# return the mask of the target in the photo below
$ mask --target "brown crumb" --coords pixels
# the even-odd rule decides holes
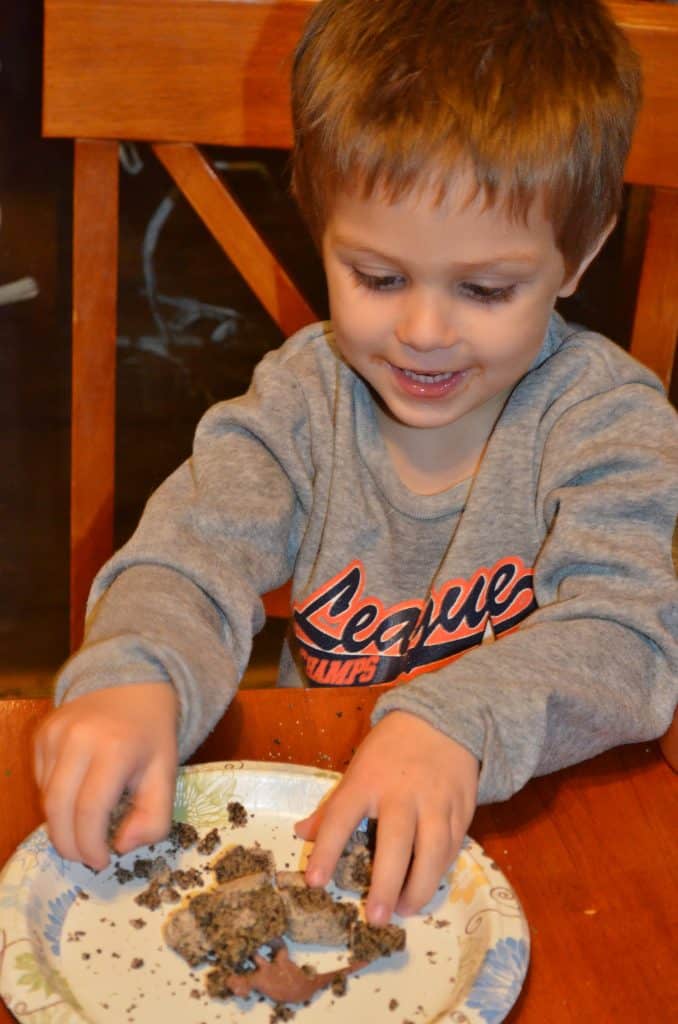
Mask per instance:
[[[114,850],[114,840],[117,832],[123,820],[133,808],[133,802],[132,797],[128,790],[124,790],[117,804],[113,809],[110,815],[107,833],[107,843],[110,849]]]
[[[133,873],[134,877],[144,879],[151,879],[156,878],[165,872],[169,871],[169,865],[164,857],[160,856],[153,858],[136,858],[133,867]]]
[[[200,888],[204,884],[202,876],[199,870],[194,868],[183,870],[177,869],[171,872],[170,879],[172,884],[183,890],[191,888]]]
[[[234,994],[228,983],[229,978],[233,976],[230,970],[222,967],[218,967],[209,972],[206,978],[206,989],[209,996],[213,998],[226,999]]]
[[[131,960],[130,967],[133,969],[139,969],[144,966],[144,959],[136,957]]]
[[[198,842],[199,836],[197,830],[193,825],[183,822],[174,821],[172,824],[168,837],[169,842],[174,849],[187,850]]]
[[[198,852],[203,855],[209,855],[220,845],[221,841],[220,835],[217,828],[214,828],[204,836],[198,843],[196,848]]]
[[[178,891],[156,877],[150,881],[149,886],[135,897],[135,903],[151,910],[156,910],[164,903],[174,903],[180,901],[180,895]]]
[[[119,885],[123,885],[130,881],[135,877],[132,871],[119,865],[117,865],[114,871],[114,876]]]
[[[270,1018],[270,1024],[277,1024],[277,1022],[286,1022],[294,1019],[295,1013],[292,1008],[283,1003],[276,1003],[273,1008]]]
[[[218,882],[222,884],[232,879],[259,872],[265,872],[271,876],[273,869],[273,860],[270,852],[253,847],[248,849],[240,845],[234,847],[221,856],[212,866]]]
[[[394,952],[402,951],[405,947],[405,930],[396,925],[391,924],[380,927],[358,921],[351,927],[349,943],[349,949],[353,959],[360,961],[371,961],[383,956],[389,956]]]
[[[395,1011],[398,1007],[399,1005],[398,1000],[394,999],[396,998],[391,998],[389,1002],[388,1007],[390,1011]]]
[[[230,801],[227,805],[228,819],[232,827],[242,827],[246,825],[248,820],[248,815],[244,806],[239,801]]]
[[[345,974],[338,974],[332,979],[331,986],[332,993],[337,997],[340,997],[345,995],[347,988],[347,980]]]
[[[133,918],[135,919],[130,919],[129,924],[134,928],[138,930],[146,926],[147,922],[142,918]]]

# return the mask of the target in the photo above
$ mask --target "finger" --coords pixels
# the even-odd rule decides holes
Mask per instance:
[[[415,841],[414,855],[404,887],[396,906],[398,913],[405,915],[416,913],[432,899],[443,875],[450,865],[456,852],[450,820],[444,816],[431,821],[419,821]]]
[[[174,758],[164,757],[156,757],[133,784],[133,806],[130,812],[121,823],[115,838],[116,849],[121,853],[126,853],[138,846],[159,841],[167,836],[171,822],[176,780],[176,762]]]
[[[323,804],[315,809],[313,813],[295,823],[294,828],[296,835],[305,840],[310,841],[314,840],[323,817]]]
[[[73,818],[74,837],[79,859],[97,870],[102,870],[108,864],[110,857],[108,838],[109,825],[111,814],[128,782],[129,768],[121,758],[112,758],[110,755],[93,760],[89,770],[82,782],[74,805]]]
[[[43,792],[48,788],[51,776],[57,759],[58,743],[62,730],[53,720],[54,712],[41,725],[36,731],[33,740],[33,758],[35,778],[39,789]]]
[[[61,856],[68,860],[79,860],[79,852],[74,829],[74,809],[77,796],[82,783],[90,767],[90,756],[77,751],[74,747],[64,747],[56,759],[48,780],[42,791],[42,802],[46,817],[48,833],[52,843]]]
[[[340,787],[333,794],[331,798],[314,813],[320,816],[314,846],[306,868],[306,880],[310,886],[323,886],[328,883],[334,872],[338,860],[350,836],[367,811],[362,801],[356,803],[356,794],[353,787]]]
[[[390,805],[385,803],[380,807],[377,829],[376,847],[369,893],[366,904],[366,914],[369,924],[384,925],[390,920],[401,892],[411,858],[416,826],[416,811],[414,806]]]

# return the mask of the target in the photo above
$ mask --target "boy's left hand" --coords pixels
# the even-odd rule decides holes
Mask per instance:
[[[331,879],[338,859],[351,834],[363,817],[377,818],[377,842],[366,912],[370,924],[387,924],[394,910],[403,915],[417,912],[432,898],[443,874],[455,858],[475,810],[480,762],[464,747],[418,717],[402,711],[390,712],[373,728],[357,750],[343,778],[330,797],[308,817],[296,825],[298,836],[315,842],[305,876],[310,885],[323,886]]]

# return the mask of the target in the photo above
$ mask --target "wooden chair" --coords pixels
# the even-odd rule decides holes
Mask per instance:
[[[118,217],[118,139],[150,141],[158,158],[282,330],[287,334],[315,316],[197,148],[197,144],[289,148],[291,141],[288,95],[290,55],[314,0],[45,0],[44,85],[43,134],[75,139],[72,407],[71,564],[71,645],[81,641],[84,603],[93,575],[112,550],[113,524],[116,305]],[[653,187],[631,351],[670,382],[678,323],[678,149],[675,114],[678,107],[678,10],[660,3],[613,3],[610,8],[642,56],[645,73],[645,103],[625,177],[629,182]]]
[[[70,603],[72,647],[81,641],[85,600],[93,575],[112,551],[113,526],[118,204],[118,140],[145,140],[285,334],[314,319],[314,314],[200,152],[198,143],[287,149],[291,143],[288,92],[290,55],[314,0],[76,0],[45,0],[43,131],[45,135],[75,139],[72,373],[72,433]],[[678,104],[678,9],[665,4],[613,2],[609,6],[642,57],[645,76],[644,104],[626,172],[627,182],[652,187],[631,350],[668,384],[671,378],[678,326],[678,138],[675,115]],[[285,613],[284,593],[269,600],[269,611]],[[678,745],[678,724],[669,745]]]

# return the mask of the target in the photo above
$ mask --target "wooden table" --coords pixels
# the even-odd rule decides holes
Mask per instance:
[[[574,768],[532,782],[508,802],[479,809],[470,830],[511,881],[523,905],[530,926],[532,943],[531,965],[523,992],[507,1020],[516,1024],[590,1024],[608,1022],[667,1024],[676,1018],[678,991],[675,946],[678,929],[678,784],[654,742],[620,748]],[[308,744],[331,732],[332,763],[340,768],[364,732],[373,698],[367,692],[273,691],[242,692],[198,756],[204,760],[240,757],[310,762]],[[0,864],[4,862],[19,841],[42,819],[30,769],[30,733],[47,708],[47,701],[0,701]],[[282,715],[301,725],[286,734],[280,727]],[[14,1019],[0,1001],[0,1024]],[[329,768],[326,753],[318,762]]]

